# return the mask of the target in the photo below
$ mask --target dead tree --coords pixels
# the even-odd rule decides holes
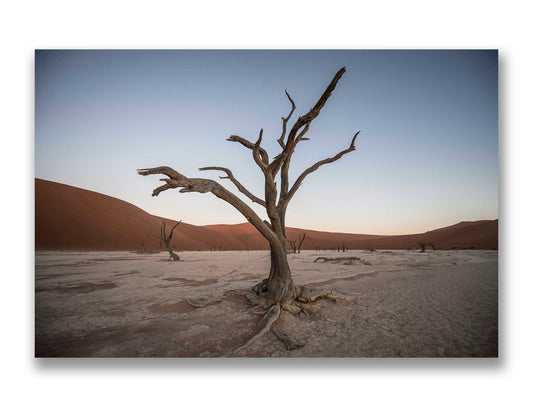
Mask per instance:
[[[158,196],[161,192],[171,189],[180,188],[179,192],[184,193],[188,192],[211,193],[230,204],[244,216],[262,235],[270,244],[271,262],[269,276],[255,286],[254,291],[259,303],[269,309],[269,318],[265,328],[269,328],[273,321],[278,318],[282,309],[298,314],[305,304],[329,295],[329,292],[315,293],[304,287],[299,287],[294,284],[287,258],[287,241],[285,227],[285,218],[288,205],[306,177],[324,165],[335,162],[345,155],[355,150],[355,143],[358,131],[352,138],[348,147],[331,157],[320,160],[303,171],[290,186],[289,170],[293,154],[299,143],[310,139],[305,137],[313,121],[320,113],[346,69],[342,67],[335,75],[314,106],[305,114],[297,118],[289,131],[287,125],[296,107],[288,91],[284,91],[291,105],[291,109],[287,117],[282,117],[282,128],[281,135],[277,141],[282,151],[272,158],[261,145],[263,138],[263,129],[260,130],[257,141],[253,142],[238,135],[231,135],[227,140],[241,145],[250,151],[254,162],[264,175],[264,199],[260,198],[252,193],[237,180],[230,169],[223,167],[202,167],[200,171],[217,170],[226,174],[219,178],[231,181],[244,196],[265,208],[269,219],[268,223],[263,221],[248,204],[214,180],[203,178],[190,178],[167,166],[137,170],[143,176],[159,174],[167,177],[160,180],[165,183],[153,190],[152,196]],[[265,333],[264,329],[249,341]],[[279,182],[275,181],[279,175]]]
[[[288,240],[286,241],[290,244],[291,250],[291,252],[295,254],[297,251],[296,244],[297,240]]]
[[[432,242],[430,243],[429,244],[435,252],[436,248],[436,247],[435,243]]]
[[[427,243],[423,242],[419,242],[418,244],[420,248],[422,253],[424,253],[427,245]]]
[[[163,220],[162,223],[160,233],[160,238],[161,242],[163,242],[170,256],[170,260],[176,261],[180,260],[179,256],[175,253],[170,245],[173,235],[173,233],[175,229],[181,222],[181,220],[173,226],[168,235],[166,233],[166,224]]]
[[[299,254],[301,252],[301,248],[303,243],[306,238],[306,233],[303,233],[303,236],[298,235],[298,246],[297,253]]]

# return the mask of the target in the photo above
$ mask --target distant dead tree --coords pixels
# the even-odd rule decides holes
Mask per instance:
[[[142,250],[136,251],[137,254],[149,254],[158,253],[158,251],[154,250],[149,250],[146,246],[146,241],[147,240],[143,239],[141,241],[142,246]]]
[[[306,233],[303,233],[303,235],[299,235],[298,238],[298,244],[297,253],[299,253],[301,252],[301,248],[303,243],[306,238]]]
[[[301,248],[304,241],[305,240],[310,238],[306,236],[306,233],[302,233],[304,234],[302,235],[299,234],[297,239],[291,240],[287,240],[290,246],[292,254],[293,253],[301,253]]]
[[[426,251],[425,250],[427,245],[427,243],[423,242],[419,242],[418,244],[420,248],[422,253]]]
[[[314,106],[305,114],[297,118],[289,131],[287,125],[296,107],[288,91],[284,91],[291,105],[291,109],[287,117],[282,117],[282,128],[281,135],[277,141],[282,151],[271,159],[269,154],[261,145],[263,138],[263,129],[260,130],[258,140],[253,142],[237,135],[231,135],[227,140],[241,145],[251,151],[252,159],[264,175],[264,199],[260,198],[252,193],[237,180],[230,169],[223,167],[202,167],[200,171],[215,170],[225,173],[220,179],[228,179],[239,191],[253,202],[265,207],[269,222],[265,223],[248,204],[214,180],[203,178],[190,178],[169,167],[164,166],[138,170],[139,174],[144,176],[158,174],[164,175],[163,184],[155,189],[151,195],[157,196],[163,191],[179,188],[181,193],[189,192],[210,193],[227,202],[242,214],[261,234],[269,242],[271,262],[269,276],[257,284],[253,289],[257,304],[264,306],[268,313],[265,327],[243,346],[247,346],[269,331],[272,324],[284,310],[297,314],[309,303],[319,298],[327,298],[332,296],[330,291],[313,291],[305,287],[298,287],[294,283],[287,258],[287,243],[285,222],[287,207],[306,177],[324,165],[335,162],[348,153],[355,151],[355,142],[359,132],[355,133],[348,147],[331,157],[320,160],[303,171],[295,180],[291,187],[289,180],[289,169],[294,152],[299,143],[310,139],[306,135],[313,121],[320,113],[346,69],[342,67],[335,75]],[[236,354],[243,347],[234,350]],[[275,181],[279,175],[279,182]]]
[[[160,238],[161,242],[163,242],[166,248],[169,253],[170,257],[171,260],[176,261],[180,260],[179,256],[175,253],[174,252],[170,244],[173,236],[173,233],[175,229],[182,221],[181,220],[173,226],[170,231],[168,235],[167,236],[166,229],[166,224],[163,220],[162,223],[160,233]]]
[[[436,247],[435,243],[432,242],[430,243],[429,244],[435,252],[436,248]]]
[[[296,253],[297,251],[296,245],[297,239],[293,240],[288,240],[286,241],[290,244],[291,250],[292,253]]]

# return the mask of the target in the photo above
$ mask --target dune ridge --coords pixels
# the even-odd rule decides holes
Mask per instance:
[[[106,195],[59,183],[35,178],[35,246],[37,250],[101,250],[105,251],[126,250],[141,250],[143,242],[148,250],[160,250],[159,233],[162,219],[170,223],[177,221],[152,215],[129,203]],[[325,232],[287,227],[287,238],[293,240],[305,232],[309,238],[303,242],[302,249],[325,250],[344,246],[348,249],[417,249],[419,242],[434,243],[438,248],[447,249],[457,248],[498,249],[498,219],[464,222],[418,234],[387,236],[375,235]],[[203,250],[268,250],[268,243],[251,224],[194,226],[183,222],[174,232],[173,243],[178,251]]]

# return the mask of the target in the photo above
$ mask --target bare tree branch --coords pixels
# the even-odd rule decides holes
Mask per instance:
[[[302,172],[302,173],[297,179],[289,191],[285,196],[280,197],[280,205],[286,205],[290,200],[298,189],[306,176],[315,171],[324,164],[328,164],[336,161],[346,154],[355,150],[355,142],[357,135],[361,132],[357,132],[352,139],[350,146],[346,149],[340,152],[333,157],[324,159],[316,163]]]
[[[303,127],[309,125],[317,117],[334,90],[338,81],[346,71],[345,66],[337,72],[332,80],[315,105],[304,116],[300,116],[294,124],[288,135],[283,152],[276,157],[268,167],[268,171],[274,176],[276,175],[285,160],[290,159],[293,153],[297,143],[303,139],[303,136],[297,140],[299,130]],[[302,131],[307,132],[308,128]]]
[[[262,160],[261,150],[265,151],[260,146],[262,140],[263,130],[261,128],[257,142],[254,144],[253,151],[253,157],[258,166],[265,172],[266,171],[268,167],[268,163],[265,163],[263,159]]]
[[[245,147],[251,150],[254,150],[255,146],[256,145],[248,140],[236,135],[232,135],[226,140],[228,141],[237,142],[244,146]],[[269,164],[269,157],[267,151],[260,147],[258,147],[258,150],[261,157],[262,162],[267,165]]]
[[[291,161],[292,155],[293,154],[289,154],[283,162],[281,169],[281,182],[280,199],[288,193],[289,187],[289,169]],[[296,138],[294,145],[303,140],[309,140],[308,138],[304,138],[303,135],[309,130],[310,124],[308,123]]]
[[[168,237],[169,242],[172,238],[174,229],[180,224],[181,224],[182,220],[181,220],[175,224],[172,228],[168,236]]]
[[[345,66],[337,72],[332,80],[322,95],[313,108],[309,109],[311,110],[303,116],[299,117],[293,126],[290,132],[288,137],[288,141],[295,138],[296,134],[300,128],[311,122],[313,120],[318,116],[321,110],[331,95],[331,94],[335,88],[337,83],[342,76],[346,71]]]
[[[209,170],[216,170],[225,172],[228,175],[225,177],[220,176],[219,179],[228,179],[233,182],[233,183],[237,188],[240,192],[247,196],[252,201],[266,207],[265,201],[259,198],[250,192],[234,177],[232,172],[228,169],[223,167],[204,167],[199,169],[200,171]]]
[[[287,91],[285,89],[285,94],[286,94],[292,106],[291,110],[288,116],[285,118],[282,117],[283,127],[282,133],[279,139],[277,140],[283,150],[285,148],[285,144],[284,140],[286,132],[286,128],[288,120],[289,120],[293,113],[295,109],[295,104],[294,102]]]
[[[309,138],[304,138],[303,136],[307,133],[308,129],[309,131],[310,123],[308,123],[301,132],[300,132],[296,138],[295,143],[296,144],[301,141],[304,140],[309,140]]]
[[[163,174],[169,177],[168,179],[161,179],[167,184],[157,188],[153,191],[152,196],[156,196],[162,191],[173,188],[183,188],[178,192],[198,192],[203,193],[210,192],[219,198],[227,202],[240,212],[254,227],[273,245],[280,245],[280,242],[276,235],[249,206],[231,192],[227,190],[215,181],[209,179],[193,178],[188,178],[169,167],[154,167],[156,168],[141,169],[137,170],[138,174],[144,176],[156,174]]]

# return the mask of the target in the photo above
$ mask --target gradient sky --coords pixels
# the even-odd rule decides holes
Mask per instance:
[[[300,143],[292,161],[291,180],[309,166],[346,148],[355,132],[361,130],[356,143],[357,150],[309,175],[288,208],[287,225],[318,230],[379,234],[417,233],[466,220],[495,219],[498,215],[498,51],[64,51],[36,51],[35,140],[35,177],[97,191],[129,202],[151,213],[198,225],[245,222],[240,212],[210,194],[180,194],[172,189],[153,199],[150,192],[160,184],[158,176],[140,177],[135,169],[167,165],[190,177],[218,178],[218,172],[198,172],[200,166],[222,166],[230,168],[238,180],[259,196],[263,190],[262,174],[247,149],[225,140],[231,133],[256,141],[260,128],[264,128],[263,145],[273,157],[281,150],[276,141],[281,131],[281,119],[291,108],[283,90],[287,89],[296,104],[295,118],[313,106],[335,73],[344,65],[347,70],[330,99],[307,134],[312,140]],[[263,207],[250,203],[266,220]],[[220,180],[229,190],[237,191],[229,181]]]

